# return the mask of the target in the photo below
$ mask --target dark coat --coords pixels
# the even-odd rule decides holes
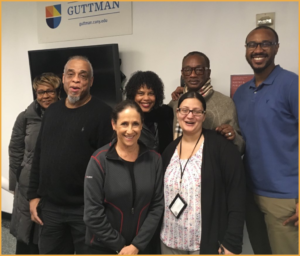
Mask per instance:
[[[11,190],[15,190],[13,208],[10,230],[11,234],[15,236],[17,240],[28,244],[30,239],[30,234],[32,227],[35,224],[31,221],[31,217],[29,209],[29,203],[26,197],[27,190],[28,190],[31,167],[36,143],[41,124],[41,117],[38,103],[35,101],[30,104],[26,110],[20,113],[15,122],[9,146],[9,161],[10,165],[9,174],[10,179],[9,188]],[[34,242],[37,243],[37,236],[35,236]],[[36,231],[34,235],[37,235]]]
[[[202,232],[200,248],[200,254],[218,254],[219,242],[227,249],[233,253],[240,254],[242,250],[243,232],[245,213],[245,187],[244,170],[240,155],[235,145],[216,132],[211,130],[207,130],[203,129],[204,140],[203,157],[201,175],[201,199],[202,221]],[[163,167],[165,171],[181,138],[179,137],[168,146],[162,155],[163,161]]]

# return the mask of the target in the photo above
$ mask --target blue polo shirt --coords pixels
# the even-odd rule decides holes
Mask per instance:
[[[278,64],[265,81],[257,87],[255,85],[255,78],[239,87],[235,93],[233,99],[235,103],[238,117],[239,125],[246,144],[244,159],[247,176],[247,184],[254,193],[263,196],[275,198],[298,198],[298,75],[289,71],[282,69]]]

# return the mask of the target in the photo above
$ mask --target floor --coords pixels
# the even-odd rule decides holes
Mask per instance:
[[[2,216],[2,243],[1,241],[2,249],[2,255],[8,255],[15,254],[16,243],[16,239],[11,235],[9,231],[10,221],[9,217],[3,216],[3,213]]]
[[[16,239],[10,234],[9,229],[10,221],[9,217],[11,217],[7,214],[8,215],[2,213],[2,255],[8,255],[15,254],[16,243]],[[244,238],[243,253],[241,254],[253,254],[253,252],[249,242],[248,235],[245,227],[244,232]]]

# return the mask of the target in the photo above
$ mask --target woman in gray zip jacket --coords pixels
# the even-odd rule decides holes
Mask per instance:
[[[118,104],[113,111],[112,116],[112,125],[117,137],[113,142],[101,148],[94,153],[88,165],[85,178],[84,189],[84,201],[85,205],[84,216],[84,220],[87,226],[86,242],[97,250],[99,254],[131,254],[144,253],[151,254],[151,248],[147,247],[156,230],[162,215],[164,206],[163,199],[163,182],[162,163],[160,155],[153,150],[149,150],[145,145],[138,140],[141,134],[143,118],[143,113],[140,108],[134,101],[127,100]]]
[[[38,226],[34,224],[31,220],[29,207],[29,203],[26,198],[27,191],[29,183],[29,179],[36,141],[38,136],[44,111],[53,103],[58,100],[58,91],[61,81],[59,77],[52,73],[43,73],[43,74],[35,78],[33,82],[33,88],[36,94],[36,100],[31,103],[26,110],[20,113],[17,118],[14,125],[9,146],[9,189],[14,192],[14,199],[12,216],[10,228],[10,233],[15,236],[17,240],[16,249],[16,254],[38,254],[39,252],[37,243],[38,241]]]

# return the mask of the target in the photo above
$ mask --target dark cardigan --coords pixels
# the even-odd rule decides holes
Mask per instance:
[[[203,129],[204,140],[203,156],[201,176],[201,198],[202,220],[202,232],[200,248],[200,254],[218,254],[219,242],[228,250],[236,254],[240,254],[242,250],[243,232],[245,213],[245,183],[243,166],[240,155],[236,147],[232,142],[227,140],[221,135],[214,131]],[[180,136],[167,147],[162,156],[164,172],[165,171],[181,138]]]

